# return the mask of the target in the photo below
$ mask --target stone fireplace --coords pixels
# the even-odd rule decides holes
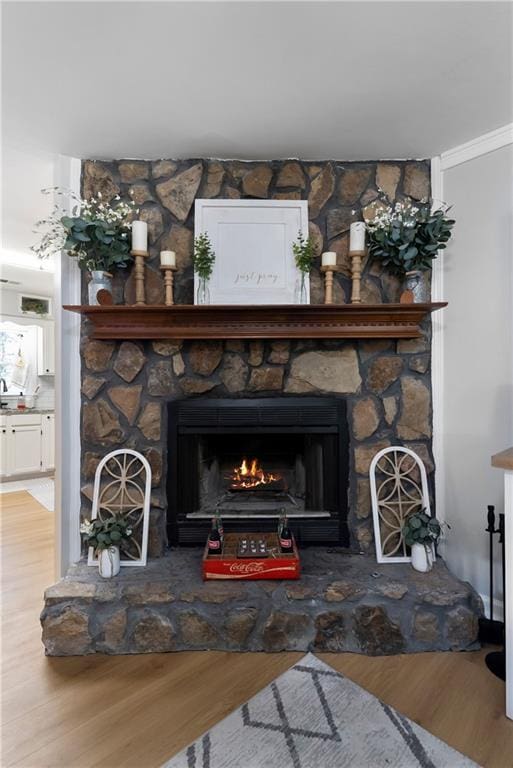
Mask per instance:
[[[188,399],[249,399],[295,397],[343,398],[346,406],[348,437],[346,530],[339,529],[338,542],[369,553],[373,548],[368,479],[369,462],[376,451],[390,444],[403,444],[416,450],[427,465],[432,491],[434,483],[431,435],[430,325],[426,319],[421,339],[392,341],[266,340],[108,342],[91,340],[87,323],[83,323],[83,377],[82,452],[83,514],[89,515],[92,481],[97,463],[107,450],[125,446],[143,451],[152,465],[153,481],[149,555],[162,556],[169,541],[179,540],[168,526],[169,468],[172,457],[168,450],[167,409],[170,402]],[[350,301],[350,266],[348,256],[348,231],[351,222],[382,193],[392,202],[408,194],[417,200],[429,195],[429,163],[421,161],[369,162],[364,163],[279,161],[252,163],[206,160],[164,160],[151,162],[123,160],[108,162],[85,161],[83,168],[83,194],[89,196],[101,192],[106,199],[116,194],[134,199],[149,227],[150,256],[146,270],[148,303],[163,302],[163,286],[158,251],[169,248],[177,252],[178,271],[175,277],[175,300],[179,303],[193,303],[192,251],[194,198],[277,198],[307,199],[316,256],[311,276],[311,302],[323,303],[320,255],[323,250],[337,251],[341,271],[335,275],[334,301]],[[397,302],[400,288],[399,281],[365,260],[362,278],[362,300],[367,303]],[[114,285],[115,302],[133,302],[134,287],[131,273],[118,273]]]
[[[82,513],[89,516],[95,468],[106,452],[124,446],[144,452],[153,470],[148,567],[124,569],[113,582],[101,582],[95,570],[79,562],[66,578],[46,591],[42,621],[47,654],[132,653],[193,649],[353,651],[372,654],[475,647],[481,602],[470,586],[454,579],[440,559],[430,574],[416,574],[408,564],[375,564],[368,472],[374,454],[388,445],[405,445],[420,455],[426,465],[434,510],[430,358],[431,328],[429,317],[421,326],[422,338],[395,340],[278,339],[103,341],[93,339],[87,321],[82,322]],[[193,304],[193,204],[195,198],[240,198],[307,199],[316,257],[310,283],[312,303],[323,303],[320,257],[322,250],[337,251],[341,271],[335,275],[334,298],[337,303],[350,301],[349,226],[378,196],[379,188],[391,203],[407,195],[418,201],[430,194],[428,161],[342,162],[175,160],[84,162],[83,195],[132,197],[149,227],[150,253],[146,268],[147,303],[162,304],[164,293],[158,251],[169,249],[177,252],[176,303]],[[219,507],[226,528],[275,527],[278,511],[284,506],[301,545],[302,575],[300,582],[202,583],[200,573],[201,546],[205,539],[211,513]],[[362,279],[362,302],[373,304],[399,301],[400,282],[364,259]],[[134,285],[131,273],[115,277],[114,302],[134,303]]]
[[[168,407],[168,470],[167,474],[168,538],[171,543],[204,543],[209,529],[210,519],[217,509],[222,517],[225,530],[275,530],[280,513],[286,512],[298,544],[318,542],[349,546],[347,515],[349,440],[345,402],[344,398],[279,396],[253,399],[190,399],[171,402]]]

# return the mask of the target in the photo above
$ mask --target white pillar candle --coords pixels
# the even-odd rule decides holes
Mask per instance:
[[[323,252],[322,255],[322,266],[336,266],[337,258],[337,252]]]
[[[176,267],[176,253],[173,251],[160,251],[160,260],[161,266],[171,266]]]
[[[350,252],[357,251],[365,251],[365,237],[366,227],[363,221],[351,223],[350,230],[350,244],[349,248]]]
[[[148,224],[143,221],[136,220],[132,222],[132,251],[140,251],[147,252]]]

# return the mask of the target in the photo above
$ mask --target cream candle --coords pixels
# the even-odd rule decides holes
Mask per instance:
[[[365,238],[366,226],[363,221],[359,221],[351,224],[350,229],[350,244],[349,248],[350,252],[359,251],[365,251]]]
[[[160,251],[160,260],[161,266],[176,267],[176,253],[173,251]]]
[[[337,252],[322,252],[322,266],[336,266],[337,258]]]
[[[147,252],[148,227],[146,222],[138,220],[132,222],[132,251],[136,251]]]

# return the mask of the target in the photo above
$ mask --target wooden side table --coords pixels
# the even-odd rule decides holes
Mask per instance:
[[[506,672],[506,716],[513,720],[513,447],[492,456],[491,461],[492,466],[504,470],[504,536],[505,558],[505,585],[504,608],[505,644]]]

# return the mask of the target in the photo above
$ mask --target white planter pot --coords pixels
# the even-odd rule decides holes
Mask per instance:
[[[411,549],[411,564],[414,569],[420,572],[424,573],[428,572],[432,569],[435,558],[432,544],[431,546],[426,546],[423,544],[414,544]]]
[[[98,290],[106,290],[110,292],[112,291],[112,283],[111,278],[107,276],[105,272],[101,270],[94,270],[90,272],[90,280],[88,284],[88,297],[89,305],[98,305],[99,303],[97,297]]]
[[[110,548],[100,550],[98,559],[100,576],[104,578],[111,578],[119,573],[120,569],[120,554],[119,547],[115,546],[108,547]]]

